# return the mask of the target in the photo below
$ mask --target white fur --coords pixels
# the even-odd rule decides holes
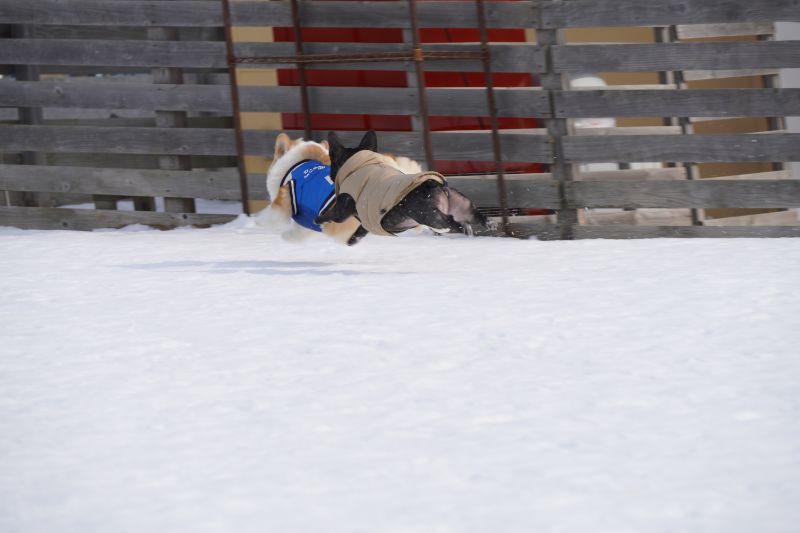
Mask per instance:
[[[318,146],[327,153],[327,150],[321,145],[312,141],[301,141],[294,146],[275,161],[269,170],[267,176],[266,185],[270,200],[276,198],[280,186],[280,182],[289,170],[297,163],[302,160],[301,152],[310,145],[314,145]]]

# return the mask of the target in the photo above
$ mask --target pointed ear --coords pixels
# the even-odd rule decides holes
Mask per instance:
[[[276,138],[274,154],[274,160],[277,160],[289,150],[291,146],[291,141],[288,135],[284,133],[280,133]]]
[[[374,130],[369,130],[364,136],[361,141],[359,145],[359,149],[373,151],[377,151],[377,138],[376,134]]]
[[[328,135],[329,152],[332,156],[336,152],[343,151],[344,147],[341,143],[336,133],[331,130]]]
[[[329,152],[330,150],[329,144],[327,140],[324,140],[319,143],[322,146],[326,152]]]

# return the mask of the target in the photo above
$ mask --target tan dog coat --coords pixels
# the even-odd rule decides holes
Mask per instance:
[[[444,185],[446,180],[440,173],[430,171],[413,174],[405,174],[387,163],[385,156],[367,150],[358,152],[347,160],[339,170],[335,180],[336,195],[348,194],[355,200],[357,214],[364,228],[370,232],[381,235],[394,235],[383,229],[381,223],[384,216],[412,191],[428,180],[434,180]]]

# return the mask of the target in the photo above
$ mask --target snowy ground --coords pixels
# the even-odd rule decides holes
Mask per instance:
[[[284,243],[277,234],[233,226],[208,230],[75,232],[0,231],[0,532],[13,532],[453,533],[797,532],[800,520],[800,240],[683,240],[544,242],[482,238],[368,238],[353,249],[316,239],[300,244]]]

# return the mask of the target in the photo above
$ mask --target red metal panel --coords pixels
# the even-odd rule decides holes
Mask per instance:
[[[407,87],[407,80],[405,72],[389,71],[337,70],[309,70],[306,75],[309,86]],[[314,112],[312,116],[312,128],[316,130],[346,130],[411,131],[411,118],[406,116],[329,114]],[[303,39],[307,42],[341,42],[402,43],[402,31],[397,29],[354,28],[304,28]],[[428,87],[485,87],[481,62],[476,60],[474,72],[426,72],[425,82]],[[480,40],[478,29],[454,29],[437,28],[420,30],[422,43],[476,42]],[[431,116],[430,121],[431,131],[477,129],[490,129],[489,117],[451,117]],[[454,161],[436,160],[436,170],[445,174],[489,173],[493,171],[494,163],[489,161]],[[518,87],[533,86],[536,82],[529,73],[495,73],[492,78],[496,87]],[[495,42],[525,42],[525,35],[523,29],[489,29],[489,39]],[[538,126],[534,118],[499,118],[499,127],[503,129],[532,128]],[[284,130],[304,130],[303,117],[300,113],[282,113]],[[541,172],[541,165],[515,162],[505,162],[504,167],[505,172]],[[298,84],[297,73],[295,69],[278,69],[278,84],[289,86]],[[292,28],[275,28],[275,41],[294,41],[294,36]]]

